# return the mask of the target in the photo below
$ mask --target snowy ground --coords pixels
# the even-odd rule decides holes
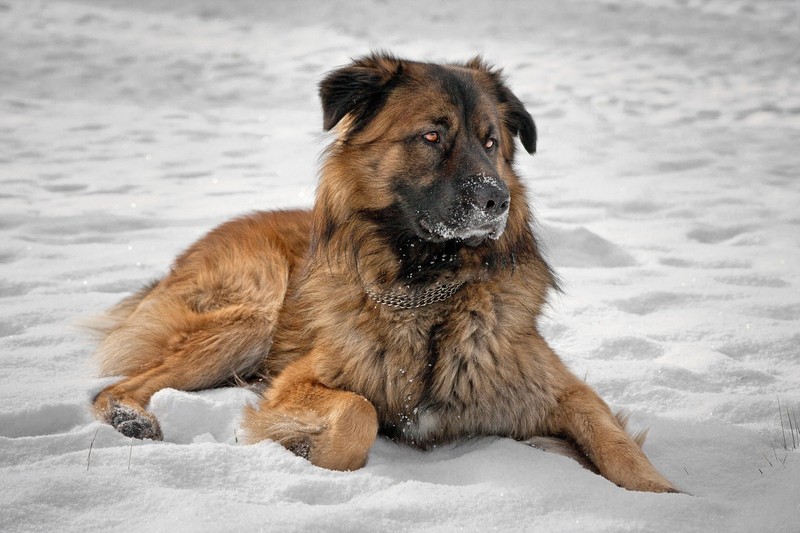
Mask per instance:
[[[50,1],[0,0],[0,530],[95,531],[109,530],[432,531],[800,531],[800,449],[800,432],[781,428],[778,401],[800,420],[800,35],[800,5],[794,0],[677,0],[525,2],[391,3],[374,0],[356,8],[342,2],[236,0]],[[506,439],[479,439],[424,454],[380,439],[361,472],[337,473],[318,469],[271,443],[246,447],[236,444],[236,418],[249,393],[238,388],[194,394],[164,390],[150,404],[162,421],[166,443],[132,442],[89,417],[87,400],[101,385],[88,362],[93,342],[73,326],[81,317],[98,312],[165,270],[174,255],[216,223],[249,210],[311,205],[317,157],[325,143],[315,85],[325,71],[377,47],[425,59],[464,59],[479,52],[507,69],[511,84],[538,121],[541,152],[519,162],[566,293],[555,298],[541,329],[570,366],[614,406],[632,410],[635,429],[652,427],[645,449],[659,469],[692,496],[627,493],[567,460]]]

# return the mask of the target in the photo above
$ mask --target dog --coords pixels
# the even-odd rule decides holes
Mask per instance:
[[[517,138],[528,154],[536,152],[537,130],[529,112],[509,88],[501,72],[478,57],[461,64],[439,64],[407,60],[378,51],[331,72],[319,85],[325,127],[334,137],[324,155],[314,209],[256,213],[222,224],[178,256],[167,276],[122,301],[106,314],[97,355],[103,376],[122,375],[124,379],[103,389],[92,401],[95,414],[127,436],[159,440],[162,435],[156,418],[145,409],[153,393],[165,387],[193,391],[260,376],[267,384],[257,404],[246,408],[242,424],[249,443],[270,439],[323,468],[345,471],[363,467],[377,434],[424,449],[470,436],[503,436],[535,444],[559,441],[609,481],[630,490],[674,493],[678,490],[652,466],[636,440],[594,391],[567,369],[537,330],[537,320],[549,292],[557,288],[556,276],[541,255],[523,185],[514,170]]]

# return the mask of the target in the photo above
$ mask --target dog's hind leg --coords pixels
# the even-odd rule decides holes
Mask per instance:
[[[145,409],[151,396],[161,388],[174,388],[182,390],[197,390],[221,385],[237,377],[247,377],[253,373],[268,351],[273,327],[274,313],[266,309],[248,305],[232,305],[215,311],[195,313],[185,309],[180,313],[166,313],[158,302],[150,308],[162,321],[155,323],[146,308],[140,316],[133,315],[129,323],[112,332],[101,347],[104,351],[138,350],[149,351],[145,358],[117,357],[121,360],[138,361],[139,367],[131,368],[129,362],[122,373],[128,377],[103,389],[93,400],[93,410],[97,416],[127,436],[160,440],[162,435],[157,419]]]
[[[275,322],[287,292],[291,276],[303,259],[308,246],[311,218],[306,210],[268,213],[257,213],[228,222],[216,228],[191,246],[175,260],[170,272],[164,279],[123,300],[94,327],[106,336],[95,354],[103,376],[126,376],[123,380],[102,390],[95,398],[93,407],[97,415],[127,435],[152,438],[162,437],[157,420],[145,409],[151,397],[158,390],[168,387],[184,390],[195,390],[222,385],[239,378],[253,377],[260,368],[269,350]]]
[[[248,442],[254,442],[269,439],[279,443],[297,455],[305,458],[317,466],[333,470],[354,470],[362,467],[366,463],[368,452],[377,435],[378,423],[376,410],[366,398],[351,392],[329,388],[318,382],[315,376],[313,355],[309,355],[288,366],[275,380],[264,396],[258,408],[248,407],[245,412],[243,426]]]

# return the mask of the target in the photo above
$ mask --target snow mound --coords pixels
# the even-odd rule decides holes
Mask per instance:
[[[257,395],[243,388],[225,388],[191,393],[169,389],[161,389],[151,399],[149,408],[156,416],[161,426],[165,441],[181,444],[203,441],[233,443],[238,441],[237,429],[243,408],[248,402],[257,399]]]
[[[540,233],[548,257],[553,265],[560,267],[593,268],[599,267],[606,268],[635,266],[636,262],[634,258],[621,247],[583,227],[573,228],[562,228],[554,226],[542,226]]]

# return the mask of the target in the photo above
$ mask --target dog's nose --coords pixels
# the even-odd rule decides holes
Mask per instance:
[[[509,208],[510,198],[510,194],[506,185],[502,181],[495,178],[483,178],[477,183],[474,191],[476,204],[479,209],[484,212],[487,217],[494,218],[503,215]]]

